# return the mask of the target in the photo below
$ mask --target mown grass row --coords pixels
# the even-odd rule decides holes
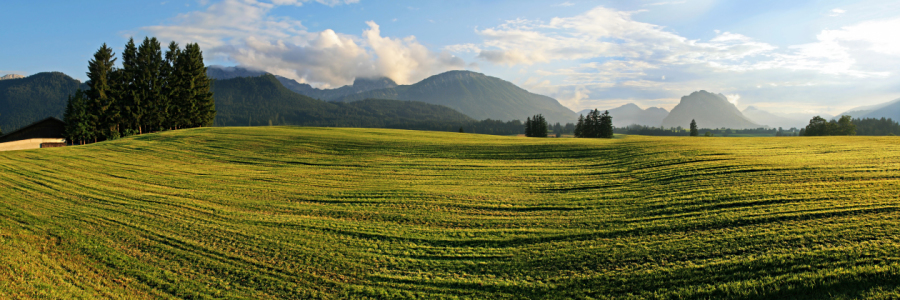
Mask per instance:
[[[677,138],[632,136],[611,140],[519,138],[419,131],[274,127],[270,128],[208,128],[160,133],[86,146],[0,153],[0,298],[246,298],[250,299],[371,298],[810,298],[888,298],[900,296],[900,139],[887,137],[807,138]]]

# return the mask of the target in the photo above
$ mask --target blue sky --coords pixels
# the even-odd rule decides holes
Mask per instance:
[[[682,96],[701,89],[724,94],[741,109],[751,105],[774,112],[839,113],[852,107],[878,103],[900,98],[900,1],[723,1],[719,0],[563,1],[446,0],[440,1],[306,0],[99,1],[6,1],[0,7],[4,47],[0,47],[0,74],[13,73],[27,75],[47,71],[60,71],[82,80],[90,57],[104,41],[120,53],[128,37],[157,36],[161,41],[199,42],[209,64],[238,65],[260,69],[322,87],[335,87],[351,83],[355,77],[387,76],[401,83],[412,83],[445,70],[468,69],[511,81],[535,93],[550,95],[575,111],[587,108],[607,109],[632,102],[642,107],[657,106],[671,109]]]

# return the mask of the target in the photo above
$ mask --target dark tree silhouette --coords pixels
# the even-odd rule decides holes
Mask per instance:
[[[699,135],[699,131],[698,126],[695,120],[693,118],[690,124],[690,136],[697,136]]]

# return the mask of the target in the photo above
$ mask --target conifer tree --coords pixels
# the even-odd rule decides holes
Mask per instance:
[[[193,121],[191,127],[202,126],[212,126],[215,118],[215,104],[213,96],[210,90],[211,86],[211,81],[207,76],[202,54],[198,44],[187,44],[183,53],[185,57],[189,67],[186,71],[186,77],[190,82],[191,90],[193,95],[191,101],[193,105],[191,116]]]
[[[613,131],[612,116],[610,116],[608,111],[606,111],[599,117],[598,128],[598,133],[599,133],[598,137],[603,138],[613,138]]]
[[[93,59],[89,61],[87,74],[88,80],[86,84],[89,88],[85,93],[89,100],[88,118],[94,138],[112,138],[118,136],[118,129],[114,126],[119,117],[119,113],[113,91],[113,77],[115,58],[111,48],[104,43],[101,47],[94,55]],[[112,132],[116,132],[115,136]]]
[[[690,124],[690,136],[698,136],[699,134],[699,132],[697,124],[693,118]]]
[[[138,133],[142,133],[141,123],[144,113],[144,104],[137,87],[137,79],[139,68],[137,53],[137,48],[132,37],[127,43],[122,54],[122,66],[117,77],[118,81],[118,92],[119,104],[123,121],[122,132],[127,133],[133,131]]]
[[[142,123],[143,123],[145,131],[159,130],[161,121],[164,117],[164,111],[167,109],[162,89],[165,79],[162,75],[164,61],[163,61],[160,43],[156,38],[145,38],[145,39],[139,47],[137,53],[139,70],[136,85],[138,93],[143,100],[142,103],[144,114]]]
[[[540,114],[527,118],[525,125],[526,132],[526,136],[531,137],[547,137],[548,130],[548,126],[546,121],[544,117]]]
[[[178,44],[172,41],[165,55],[165,85],[163,93],[167,100],[168,108],[164,127],[175,129],[180,128],[184,118],[182,111],[184,101],[189,97],[184,91],[190,88],[184,86],[183,73],[184,67],[179,64],[181,50],[178,48]]]
[[[584,137],[584,132],[585,120],[584,115],[579,115],[579,117],[574,130],[574,136],[579,138]]]
[[[94,139],[89,121],[88,110],[89,100],[81,89],[77,89],[75,94],[69,96],[64,113],[64,118],[65,126],[64,137],[70,142],[84,144],[85,140]]]
[[[532,137],[533,135],[533,134],[532,130],[533,126],[532,122],[531,117],[526,117],[525,128],[525,136],[528,137]]]

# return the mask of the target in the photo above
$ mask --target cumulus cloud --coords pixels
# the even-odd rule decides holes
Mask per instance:
[[[181,15],[173,20],[174,24],[144,27],[143,29],[164,40],[199,43],[206,55],[224,58],[246,67],[263,70],[275,74],[325,87],[333,87],[351,83],[357,77],[386,76],[402,84],[412,83],[442,71],[465,68],[466,64],[463,60],[445,51],[435,52],[420,44],[414,36],[402,38],[385,37],[381,35],[380,26],[374,22],[366,22],[368,28],[359,36],[339,33],[329,29],[312,33],[299,21],[289,18],[270,15],[271,8],[281,5],[302,5],[310,0],[274,0],[270,3],[251,0],[226,0],[210,5],[204,10]],[[354,3],[359,0],[316,0],[327,5]]]
[[[536,74],[551,79],[554,84],[537,85],[532,88],[559,99],[564,104],[577,109],[587,104],[594,105],[603,99],[652,99],[662,104],[698,89],[740,92],[742,102],[752,102],[781,100],[756,90],[756,86],[779,90],[785,97],[812,97],[796,91],[834,90],[847,89],[848,84],[857,85],[865,79],[887,79],[900,65],[900,19],[872,21],[820,32],[813,43],[779,47],[736,32],[714,31],[715,35],[707,40],[689,39],[658,25],[633,20],[632,16],[638,12],[620,11],[603,7],[597,7],[579,15],[553,18],[549,21],[522,19],[509,20],[497,26],[476,31],[483,39],[481,43],[446,46],[445,50],[457,53],[474,52],[479,60],[502,66],[544,66]]]

